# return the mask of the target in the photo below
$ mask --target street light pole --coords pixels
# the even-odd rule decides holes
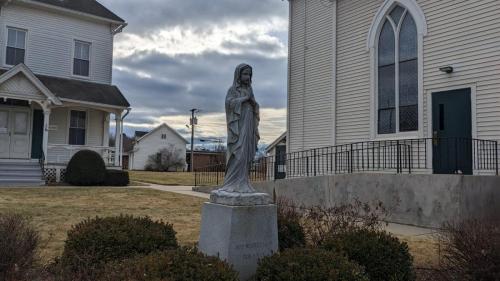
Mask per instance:
[[[191,148],[190,167],[190,172],[193,172],[194,170],[194,135],[195,125],[197,125],[197,121],[195,117],[195,113],[198,109],[195,108],[190,110],[191,112],[191,118],[190,122],[191,128]]]

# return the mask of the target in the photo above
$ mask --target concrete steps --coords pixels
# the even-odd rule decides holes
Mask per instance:
[[[41,186],[45,185],[45,181],[43,180],[43,176],[40,165],[39,163],[31,160],[19,161],[21,160],[2,160],[0,163],[0,187],[16,187],[37,186]]]

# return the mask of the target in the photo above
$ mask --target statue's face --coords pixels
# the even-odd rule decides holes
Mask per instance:
[[[241,73],[240,79],[241,83],[246,85],[250,84],[252,73],[251,69],[247,68],[245,68]]]

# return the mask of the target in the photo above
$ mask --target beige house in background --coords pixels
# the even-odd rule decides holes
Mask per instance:
[[[109,168],[121,169],[121,138],[123,127],[123,119],[130,110],[130,105],[119,89],[112,84],[113,40],[115,35],[127,25],[125,21],[94,0],[53,1],[49,0],[14,0],[0,2],[0,185],[41,185],[46,181],[57,181],[64,180],[65,169],[68,162],[75,153],[84,149],[94,150],[100,154]],[[115,122],[117,141],[114,147],[109,146],[110,122]]]

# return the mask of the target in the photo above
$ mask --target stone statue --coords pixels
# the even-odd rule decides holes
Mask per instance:
[[[252,88],[252,67],[247,64],[241,64],[236,67],[233,84],[228,91],[225,102],[228,137],[227,138],[227,157],[225,179],[222,187],[211,194],[211,202],[214,203],[230,205],[258,205],[272,203],[269,195],[262,193],[257,193],[250,183],[249,178],[249,171],[255,156],[259,139],[260,139],[258,130],[259,120],[259,105],[255,99]]]

